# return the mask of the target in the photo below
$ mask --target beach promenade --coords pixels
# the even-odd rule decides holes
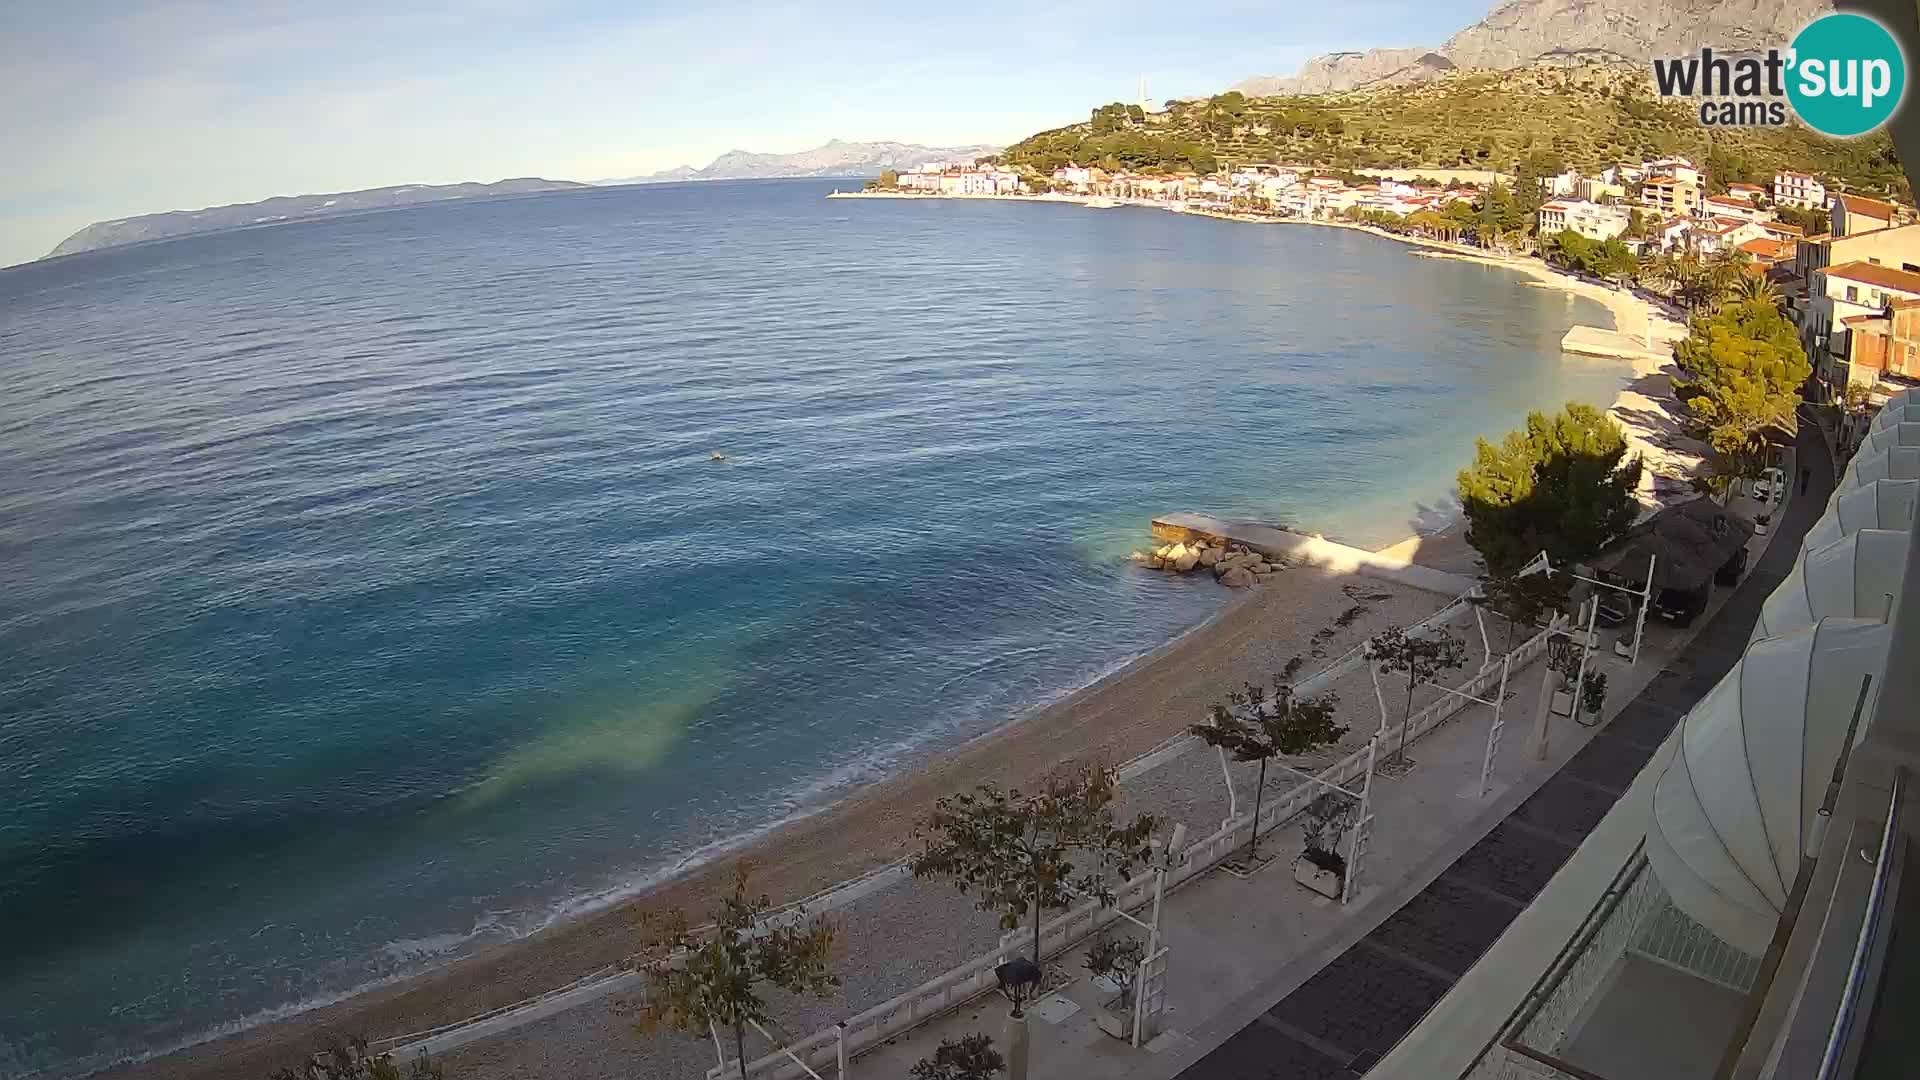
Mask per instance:
[[[1103,1035],[1085,1014],[1100,996],[1084,978],[1058,995],[1073,1005],[1046,1009],[1031,1023],[1032,1077],[1125,1077],[1129,1080],[1318,1080],[1371,1074],[1401,1080],[1443,1080],[1471,1064],[1472,1045],[1451,1023],[1435,1025],[1440,1046],[1394,1048],[1437,1005],[1464,1024],[1498,1025],[1529,988],[1540,957],[1572,931],[1527,908],[1622,797],[1659,769],[1662,745],[1680,717],[1742,653],[1760,604],[1791,568],[1802,535],[1824,508],[1833,470],[1814,465],[1815,484],[1781,511],[1781,528],[1752,542],[1754,567],[1737,588],[1720,591],[1695,631],[1651,635],[1637,670],[1608,654],[1601,662],[1617,692],[1594,729],[1556,717],[1548,760],[1535,761],[1524,733],[1544,666],[1530,667],[1510,706],[1523,715],[1502,748],[1496,789],[1477,799],[1473,775],[1490,711],[1476,706],[1415,745],[1416,769],[1377,788],[1376,859],[1358,902],[1345,908],[1300,889],[1282,864],[1246,880],[1215,872],[1169,898],[1162,929],[1170,946],[1168,1030],[1141,1051]],[[848,1076],[899,1076],[944,1039],[977,1030],[998,1035],[1006,1005],[990,998],[854,1064]],[[1798,450],[1809,463],[1828,460],[1819,435],[1803,425]],[[1281,833],[1275,847],[1297,852],[1297,834]]]

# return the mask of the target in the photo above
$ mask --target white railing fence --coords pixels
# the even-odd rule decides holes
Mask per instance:
[[[749,1063],[746,1070],[747,1080],[791,1080],[804,1074],[795,1057],[818,1069],[862,1053],[996,989],[995,966],[1032,948],[1031,928],[1008,932],[992,952],[979,956],[903,994]],[[1119,887],[1112,908],[1091,900],[1041,924],[1041,952],[1044,958],[1063,954],[1121,917],[1117,911],[1135,911],[1152,902],[1154,872],[1149,869]],[[1265,804],[1260,815],[1260,831],[1264,834],[1302,812],[1329,784],[1346,787],[1364,778],[1369,748],[1365,745]],[[1171,890],[1213,868],[1251,840],[1254,815],[1246,812],[1186,848],[1168,870],[1167,888]],[[1436,729],[1472,703],[1457,695],[1449,694],[1413,714],[1406,723],[1409,743]],[[1519,669],[1545,653],[1548,631],[1542,630],[1513,650],[1513,668]],[[1458,689],[1482,697],[1499,684],[1500,668],[1489,664]],[[1385,737],[1398,739],[1400,723],[1386,728]]]

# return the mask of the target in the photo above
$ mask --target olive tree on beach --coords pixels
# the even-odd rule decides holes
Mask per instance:
[[[1569,582],[1563,575],[1559,578],[1546,574],[1523,576],[1489,572],[1476,595],[1470,597],[1470,602],[1498,613],[1506,624],[1506,634],[1503,652],[1512,652],[1514,632],[1517,626],[1533,624],[1544,612],[1558,608],[1565,601]]]
[[[1338,696],[1330,693],[1312,697],[1298,697],[1291,684],[1276,678],[1274,698],[1270,704],[1262,686],[1249,682],[1243,691],[1229,693],[1229,704],[1211,706],[1208,723],[1192,725],[1188,732],[1209,745],[1231,754],[1236,761],[1260,763],[1248,860],[1256,861],[1260,819],[1269,763],[1273,758],[1301,754],[1338,741],[1348,729],[1333,722]]]
[[[665,1026],[697,1035],[724,1029],[731,1034],[742,1073],[745,1068],[745,1032],[748,1025],[769,1022],[767,991],[773,989],[824,997],[841,982],[829,964],[835,929],[823,916],[808,917],[803,907],[776,913],[769,897],[749,894],[750,865],[736,867],[733,891],[709,912],[710,926],[694,928],[681,910],[642,915],[646,998],[637,1018],[639,1031],[647,1035]]]
[[[1410,634],[1398,627],[1391,627],[1368,640],[1368,654],[1385,671],[1407,673],[1407,683],[1401,737],[1390,761],[1403,761],[1413,700],[1416,687],[1432,680],[1442,672],[1464,666],[1468,653],[1465,642],[1445,629],[1437,626],[1423,635]]]
[[[942,797],[915,830],[925,847],[908,861],[914,877],[949,879],[962,894],[975,894],[978,909],[998,912],[1003,929],[1014,930],[1030,915],[1033,929],[1033,961],[1040,964],[1041,913],[1063,909],[1082,897],[1113,903],[1115,878],[1124,880],[1151,855],[1148,840],[1159,819],[1144,813],[1125,826],[1115,823],[1113,804],[1118,795],[1116,770],[1090,766],[1049,775],[1030,793],[983,783],[973,791]],[[1076,865],[1075,856],[1088,866],[1083,870]]]

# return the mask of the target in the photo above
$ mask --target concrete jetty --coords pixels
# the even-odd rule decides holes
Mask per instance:
[[[1639,359],[1665,360],[1670,353],[1659,347],[1651,347],[1643,340],[1614,330],[1585,325],[1575,325],[1567,332],[1561,344],[1561,351],[1578,355],[1634,360]]]
[[[1403,557],[1389,556],[1260,523],[1221,519],[1198,513],[1178,512],[1153,519],[1151,526],[1155,538],[1167,542],[1182,542],[1199,538],[1242,544],[1283,564],[1308,564],[1348,573],[1355,573],[1450,597],[1462,595],[1477,583],[1465,576],[1412,563]]]

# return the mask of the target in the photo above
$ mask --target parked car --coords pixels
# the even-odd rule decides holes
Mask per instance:
[[[1751,489],[1753,498],[1762,502],[1774,502],[1785,495],[1784,476],[1781,469],[1774,467],[1767,467],[1758,477],[1753,480]]]

